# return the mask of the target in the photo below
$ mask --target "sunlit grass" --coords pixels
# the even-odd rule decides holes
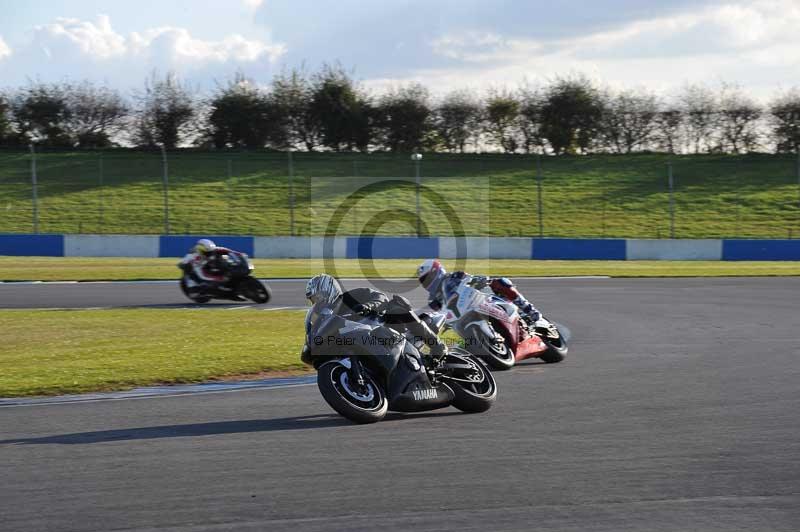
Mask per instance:
[[[151,384],[199,382],[217,377],[273,371],[303,371],[308,369],[299,359],[303,330],[303,313],[298,311],[248,311],[126,309],[122,310],[30,311],[0,311],[0,328],[5,336],[0,350],[0,397],[116,390]]]
[[[775,276],[800,275],[800,262],[786,261],[763,262],[729,261],[546,261],[471,259],[462,264],[466,270],[491,275],[520,276],[570,276],[593,275],[620,277],[685,277],[708,276]],[[0,257],[0,280],[10,281],[29,280],[56,281],[127,280],[150,280],[177,279],[181,273],[175,265],[178,259],[49,257]],[[329,262],[319,259],[254,259],[256,276],[268,278],[308,278],[320,272],[334,273],[340,277],[354,277],[374,276],[374,271],[382,277],[413,278],[420,259],[378,259],[370,262],[353,259],[336,259]],[[456,267],[455,260],[443,260],[444,264],[451,269]]]
[[[540,220],[543,237],[632,237],[657,238],[670,236],[670,198],[667,185],[667,155],[660,154],[543,157],[540,183],[537,179],[535,158],[524,156],[466,156],[426,154],[421,166],[422,182],[427,189],[441,195],[458,215],[457,229],[469,235],[539,236]],[[406,155],[295,154],[292,180],[284,154],[183,152],[170,155],[168,193],[170,232],[179,233],[282,235],[320,235],[330,230],[328,220],[337,207],[348,201],[353,207],[337,234],[364,234],[365,224],[390,207],[414,209],[413,188],[393,187],[375,192],[362,201],[346,200],[351,192],[374,180],[397,178],[413,181],[414,167]],[[672,156],[675,190],[673,207],[676,238],[722,237],[794,238],[800,235],[800,197],[794,156],[756,155],[739,156],[722,155]],[[39,230],[54,233],[128,233],[157,234],[166,231],[160,154],[123,152],[104,153],[102,181],[98,153],[56,153],[39,155]],[[32,232],[31,192],[28,156],[22,153],[0,154],[0,232]],[[422,217],[431,235],[448,235],[454,230],[453,219],[423,195]],[[410,234],[415,229],[407,224],[389,223],[369,229],[377,234]],[[538,198],[541,183],[542,216],[539,220]],[[294,204],[294,220],[290,214],[289,205]]]

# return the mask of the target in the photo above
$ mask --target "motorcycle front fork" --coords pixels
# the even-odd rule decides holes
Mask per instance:
[[[352,357],[350,360],[351,363],[349,372],[351,381],[355,383],[359,387],[359,392],[363,391],[366,385],[361,366],[358,360]]]

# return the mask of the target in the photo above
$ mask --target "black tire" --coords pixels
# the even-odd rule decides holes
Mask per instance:
[[[364,377],[374,397],[368,401],[361,401],[355,396],[348,392],[347,377],[347,369],[340,361],[332,360],[320,365],[317,371],[317,381],[320,392],[327,403],[337,412],[344,417],[354,422],[362,424],[374,423],[384,418],[388,410],[388,402],[384,390],[374,380],[370,375],[365,372]]]
[[[185,296],[190,299],[194,302],[200,304],[206,303],[211,300],[211,296],[202,295],[198,295],[192,292],[186,285],[186,278],[185,276],[180,279],[180,287]]]
[[[507,370],[511,368],[515,365],[515,356],[504,340],[502,343],[496,343],[486,338],[480,328],[476,326],[469,327],[469,337],[466,339],[468,351],[474,355],[480,358],[485,362],[494,370]]]
[[[252,277],[247,277],[239,284],[239,290],[242,295],[256,303],[261,304],[268,303],[271,298],[271,291],[269,287]]]
[[[568,353],[568,346],[559,330],[559,337],[555,339],[543,334],[542,339],[549,348],[541,354],[539,358],[546,363],[550,364],[562,362]]]
[[[483,375],[483,381],[472,383],[447,378],[443,380],[453,391],[455,397],[451,405],[464,412],[471,413],[478,413],[487,411],[492,406],[496,399],[497,395],[497,386],[493,376],[487,367],[478,357],[470,355],[468,352],[460,353],[462,357],[467,358],[474,363],[475,367]],[[451,349],[451,352],[458,352]]]

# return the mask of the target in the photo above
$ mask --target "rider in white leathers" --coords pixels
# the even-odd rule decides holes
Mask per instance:
[[[429,297],[428,306],[437,312],[445,305],[445,292],[453,292],[467,274],[463,272],[455,272],[448,274],[438,259],[428,259],[417,268],[417,277],[421,284],[428,291]],[[522,295],[508,278],[502,277],[493,278],[484,276],[472,276],[472,283],[477,289],[488,285],[495,294],[511,302],[518,307],[521,315],[534,324],[541,316],[540,312]]]

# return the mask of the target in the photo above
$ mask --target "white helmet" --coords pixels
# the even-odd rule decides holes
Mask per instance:
[[[330,303],[334,303],[342,294],[342,290],[338,281],[333,277],[327,274],[318,274],[309,280],[307,284],[305,296],[313,303],[323,302]]]
[[[428,288],[437,280],[445,276],[447,272],[438,259],[426,259],[417,269],[417,278],[424,288]]]
[[[201,255],[205,255],[210,252],[216,250],[216,244],[212,240],[208,239],[201,239],[197,241],[194,247],[194,252]]]

